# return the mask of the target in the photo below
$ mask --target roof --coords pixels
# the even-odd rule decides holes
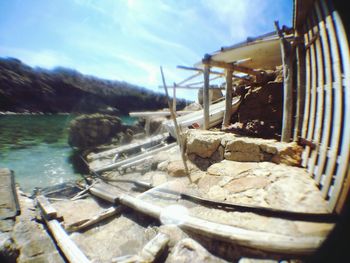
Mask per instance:
[[[211,60],[216,61],[230,63],[241,61],[238,65],[254,69],[273,69],[277,66],[282,64],[279,38],[275,32],[271,32],[257,37],[251,38],[247,38],[247,40],[243,42],[238,43],[228,47],[223,47],[219,50],[210,54]],[[194,65],[198,67],[203,66],[202,62],[199,62]]]

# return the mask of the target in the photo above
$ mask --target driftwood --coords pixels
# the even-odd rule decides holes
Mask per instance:
[[[163,71],[162,67],[160,67],[160,68],[162,79],[163,84],[167,100],[169,109],[171,113],[171,117],[172,117],[176,133],[176,136],[178,144],[180,148],[181,155],[185,170],[185,172],[191,183],[191,178],[189,174],[189,170],[187,164],[187,158],[185,154],[184,143],[183,139],[181,135],[181,130],[177,122],[176,115],[170,102],[167,88]]]
[[[279,27],[278,21],[275,21],[275,26],[276,32],[280,39],[280,44],[282,57],[283,67],[284,90],[283,107],[283,119],[282,130],[281,141],[285,142],[289,142],[292,135],[292,125],[293,103],[293,55],[294,49],[291,45],[285,38],[282,32]]]
[[[129,116],[134,117],[147,117],[164,116],[169,116],[171,115],[170,111],[148,111],[144,112],[131,112],[130,111]],[[190,113],[195,111],[177,111],[176,114],[178,115],[182,115]]]
[[[222,127],[227,127],[230,123],[232,112],[232,70],[228,69],[227,71],[226,69],[226,83],[225,106],[225,111],[223,120]]]
[[[169,236],[163,233],[158,233],[156,236],[145,245],[140,253],[140,257],[146,262],[154,262],[161,254],[167,246],[170,240]]]
[[[276,234],[251,230],[244,229],[237,227],[216,223],[186,215],[185,221],[180,226],[180,228],[218,240],[236,244],[242,246],[267,252],[279,253],[289,255],[306,255],[314,253],[318,247],[322,244],[324,238],[320,237],[300,236],[289,236],[281,234]],[[137,211],[159,220],[163,208],[144,201],[126,194],[121,194],[115,195],[99,189],[96,186],[90,189],[91,193],[103,199],[113,203],[119,203],[129,207]]]
[[[140,142],[136,142],[125,145],[120,146],[116,148],[110,150],[95,154],[90,154],[87,159],[90,161],[115,155],[120,153],[129,151],[137,149],[143,147],[147,147],[155,145],[169,137],[169,133],[165,133],[157,135],[147,138]]]
[[[74,263],[86,263],[90,262],[90,261],[77,246],[70,238],[60,224],[56,219],[54,219],[46,222],[47,225],[49,230],[53,236],[59,247],[69,262]]]
[[[41,210],[45,218],[49,219],[48,220],[52,219],[56,219],[57,217],[57,212],[56,210],[51,204],[46,197],[45,197],[41,195],[36,197],[37,203],[37,204]]]
[[[111,207],[107,209],[104,210],[90,219],[86,219],[76,222],[65,227],[68,232],[73,232],[80,231],[89,227],[97,223],[104,221],[104,220],[113,216],[120,213],[122,211],[123,207],[119,206],[120,207]]]
[[[210,129],[209,128],[209,103],[210,105],[209,98],[209,88],[210,80],[209,82],[210,74],[210,67],[206,65],[205,64],[204,71],[204,79],[203,98],[203,104],[204,122],[203,129],[206,130]]]
[[[47,199],[43,196],[37,196],[37,203],[41,211],[44,220],[49,230],[57,244],[69,262],[74,263],[86,263],[90,262],[90,261],[77,246],[70,238],[62,227],[57,218],[57,212],[51,205]]]
[[[168,150],[176,145],[176,143],[171,143],[173,144],[166,145],[162,147],[143,153],[140,154],[112,164],[102,167],[91,170],[96,173],[99,173],[117,168],[127,164],[129,164],[136,161],[156,154],[162,151]]]

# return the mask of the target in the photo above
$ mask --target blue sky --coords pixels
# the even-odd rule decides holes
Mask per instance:
[[[266,33],[274,30],[273,20],[279,20],[281,25],[292,25],[292,0],[30,0],[0,0],[0,57],[15,57],[32,66],[51,68],[58,66],[73,68],[83,73],[109,79],[124,80],[157,91],[161,91],[158,87],[161,83],[159,65],[163,66],[168,85],[180,81],[193,73],[175,68],[178,64],[190,66],[202,59],[204,54],[218,50],[222,46],[228,46],[244,40],[248,37]],[[178,96],[194,99],[196,91],[178,90]]]

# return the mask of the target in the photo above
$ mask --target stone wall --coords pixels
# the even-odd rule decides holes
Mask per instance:
[[[262,162],[267,161],[279,164],[281,163],[293,166],[300,166],[301,160],[302,147],[297,145],[296,143],[285,143],[270,139],[266,139],[246,137],[227,133],[210,131],[196,130],[188,130],[185,135],[186,137],[186,151],[188,158],[202,170],[206,170],[211,164],[219,162],[225,159],[227,160],[243,162]]]

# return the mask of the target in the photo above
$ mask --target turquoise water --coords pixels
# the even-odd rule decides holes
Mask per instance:
[[[64,182],[68,180],[80,179],[82,177],[75,171],[70,159],[73,152],[67,143],[67,129],[69,122],[73,117],[68,115],[9,115],[7,116],[0,116],[0,167],[5,167],[9,168],[15,172],[16,181],[24,191],[30,192],[36,187],[44,187]]]
[[[25,192],[30,192],[36,187],[44,187],[65,182],[66,181],[80,179],[81,176],[71,161],[74,160],[73,151],[67,143],[68,134],[67,130],[69,123],[75,116],[68,115],[0,115],[0,167],[4,167],[9,168],[15,172],[16,181]],[[121,118],[123,123],[131,125],[136,119],[126,116]]]

